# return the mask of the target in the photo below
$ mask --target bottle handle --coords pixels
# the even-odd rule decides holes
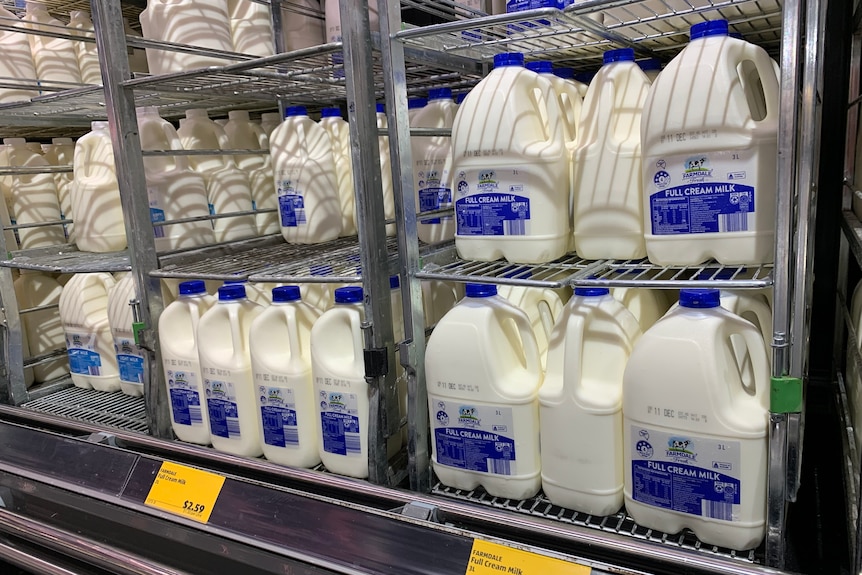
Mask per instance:
[[[536,97],[537,92],[544,100],[544,107],[545,113],[543,118],[546,122],[543,126],[546,141],[554,142],[558,140],[558,130],[561,130],[565,120],[560,109],[561,103],[560,99],[557,95],[552,83],[547,79],[542,77],[537,74],[534,80],[533,87],[531,91],[533,103],[535,108],[539,113],[542,118],[542,103]],[[561,140],[565,140],[564,136]]]
[[[161,121],[161,127],[164,135],[167,140],[170,150],[184,150],[182,144],[177,132],[170,123],[166,121]],[[185,156],[170,156],[174,164],[173,168],[177,170],[182,170],[184,171],[188,169],[188,163]]]
[[[365,373],[364,358],[364,346],[361,325],[361,320],[359,314],[348,314],[350,323],[351,331],[353,338],[354,356],[353,363],[355,367],[361,368],[363,374]]]
[[[761,82],[767,113],[761,122],[770,121],[777,121],[779,111],[778,108],[780,99],[779,94],[780,90],[778,77],[776,77],[775,72],[776,68],[774,62],[762,48],[746,41],[742,47],[742,55],[743,59],[751,61],[755,66]]]
[[[229,139],[223,127],[213,123],[212,125],[218,144],[219,149],[224,150],[230,149],[231,147]],[[233,168],[237,168],[235,156],[231,155],[226,155],[221,157],[222,162],[226,167]]]
[[[529,319],[526,313],[516,308],[511,311],[510,316],[517,327],[524,351],[527,371],[542,373],[542,368],[535,334]]]
[[[290,354],[291,360],[302,357],[302,352],[300,344],[300,340],[297,319],[296,308],[291,305],[289,305],[284,308],[284,312],[287,325],[288,337],[288,347]]]
[[[733,325],[725,324],[725,332],[722,339],[732,348],[730,341],[731,335],[739,335],[743,337],[752,363],[754,394],[754,399],[765,409],[769,409],[770,378],[771,370],[765,344],[759,331],[751,325],[748,321],[741,318],[735,318],[741,324]],[[765,374],[765,381],[760,381],[757,374]]]
[[[745,307],[740,307],[737,315],[744,318],[745,312],[752,312],[757,318],[764,342],[769,348],[769,343],[772,339],[772,314],[768,305],[761,300],[748,297],[740,301],[745,303]]]

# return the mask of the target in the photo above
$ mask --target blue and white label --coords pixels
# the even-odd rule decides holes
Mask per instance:
[[[419,190],[419,194],[420,212],[424,212],[438,210],[452,206],[452,194],[451,189],[443,187],[433,187]],[[450,216],[419,220],[419,224],[439,224],[444,220],[450,220]]]
[[[470,403],[431,396],[429,405],[431,410],[436,462],[454,468],[508,476],[517,474],[512,408],[503,406],[480,406]]]
[[[360,421],[358,415],[358,395],[351,393],[337,392],[321,390],[319,394],[319,404],[323,437],[323,447],[325,452],[340,455],[358,457],[362,455],[362,448],[360,436]]]
[[[635,501],[648,505],[677,512],[726,521],[739,521],[741,489],[740,446],[739,441],[727,441],[684,433],[669,433],[632,425],[630,434],[631,450],[632,495]]]
[[[144,351],[135,343],[133,338],[129,337],[114,337],[114,346],[118,364],[120,380],[126,382],[141,385],[144,383],[144,370],[145,360]]]
[[[211,433],[216,436],[231,439],[241,439],[241,433],[234,384],[230,382],[205,379],[204,383]]]
[[[151,221],[153,223],[165,222],[166,220],[165,211],[161,203],[160,195],[158,189],[153,187],[147,187],[148,200],[149,204]],[[166,237],[166,233],[165,226],[153,226],[154,234],[155,238],[162,238]]]
[[[520,236],[529,235],[531,228],[530,200],[527,188],[515,169],[504,174],[498,174],[495,168],[468,173],[462,171],[455,179],[456,198],[455,209],[457,220],[457,234],[464,236]]]
[[[258,385],[258,402],[261,412],[264,442],[268,445],[285,448],[300,448],[296,406],[293,389],[282,387]],[[255,374],[256,379],[259,374]]]
[[[194,371],[166,369],[165,373],[171,402],[171,409],[174,422],[181,425],[203,425],[201,399],[198,389],[198,375]]]
[[[71,330],[67,329],[65,332],[65,338],[71,373],[83,375],[100,376],[102,363],[101,356],[97,350],[98,335],[94,332]]]
[[[280,219],[282,227],[297,227],[307,224],[305,200],[303,191],[299,181],[300,169],[283,169],[276,180]]]

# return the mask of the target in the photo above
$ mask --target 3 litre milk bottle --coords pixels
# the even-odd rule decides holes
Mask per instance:
[[[378,143],[381,171],[384,212],[386,220],[393,220],[395,216],[394,189],[393,185],[391,163],[389,136],[379,136]],[[388,130],[388,121],[383,104],[376,104],[376,117],[378,130]],[[396,233],[396,228],[395,224],[390,224],[386,226],[386,234],[390,237],[394,237]]]
[[[553,504],[600,517],[614,513],[623,506],[623,418],[622,407],[623,373],[634,343],[642,335],[637,320],[604,288],[576,288],[553,332],[544,382],[539,392],[541,429],[542,483],[544,493]]]
[[[624,259],[641,258],[646,255],[643,236],[643,210],[641,196],[641,113],[650,85],[649,80],[635,63],[633,49],[627,48],[605,52],[603,66],[590,84],[582,109],[578,145],[573,157],[574,178],[573,182],[574,200],[573,222],[575,251],[582,257],[589,259]]]
[[[245,54],[261,57],[274,55],[272,22],[268,6],[251,0],[227,0],[233,46],[233,51]]]
[[[573,147],[577,140],[578,130],[583,102],[583,96],[579,93],[578,88],[575,84],[560,77],[554,71],[552,61],[543,60],[528,63],[526,67],[549,80],[553,84],[558,100],[558,105],[564,114],[567,144]]]
[[[179,298],[165,308],[159,320],[159,337],[165,378],[169,394],[173,430],[180,440],[207,446],[211,441],[209,417],[205,402],[204,376],[201,367],[198,350],[197,330],[200,319],[215,303],[215,299],[207,294],[204,281],[194,280],[179,284]]]
[[[60,220],[61,214],[55,181],[51,173],[38,173],[36,174],[19,174],[11,177],[11,194],[10,217],[18,224],[42,223]],[[62,225],[55,225],[21,229],[17,231],[21,249],[27,249],[62,244],[66,241]],[[6,149],[9,165],[13,167],[48,167],[48,163],[41,155],[30,150],[23,138],[3,139]]]
[[[23,86],[35,86],[37,75],[31,52],[28,35],[22,33],[5,30],[0,32],[0,50],[4,56],[0,61],[0,76],[8,79],[8,87],[0,88],[0,103],[7,103],[31,99],[39,94],[35,91]],[[0,15],[9,26],[18,27],[16,15],[4,8],[0,7]]]
[[[741,550],[756,547],[764,537],[765,527],[770,368],[762,336],[751,323],[720,307],[719,290],[680,290],[680,304],[645,333],[636,344],[625,371],[623,393],[625,464],[625,509],[639,525],[673,534],[689,527],[703,543]],[[751,361],[739,366],[731,344],[735,341],[746,347]]]
[[[432,326],[439,322],[464,296],[463,284],[438,280],[425,280],[421,283],[423,298],[423,306],[426,326]]]
[[[78,41],[74,43],[75,52],[78,62],[82,82],[86,84],[95,84],[100,85],[102,81],[97,48],[95,42]],[[70,14],[69,28],[82,31],[77,34],[86,38],[95,38],[94,27],[88,11],[74,10]]]
[[[108,296],[116,281],[109,273],[84,273],[74,275],[64,287],[59,302],[59,310],[64,329],[72,380],[75,386],[86,388],[93,388],[99,391],[110,392],[121,390],[119,373],[108,316]]]
[[[308,117],[305,107],[288,107],[285,121],[274,131],[270,147],[272,156],[275,187],[278,195],[280,219],[282,234],[287,242],[303,244],[320,243],[336,239],[341,234],[342,224],[337,178],[330,137],[322,127]]]
[[[318,448],[318,412],[312,379],[310,337],[312,327],[322,312],[301,301],[299,286],[281,286],[272,290],[272,304],[252,322],[249,342],[254,380],[262,424],[263,452],[267,459],[280,464],[308,468],[321,463]]]
[[[109,293],[108,304],[108,316],[118,365],[121,390],[126,394],[132,396],[143,396],[147,356],[145,350],[136,344],[133,328],[134,316],[131,301],[140,301],[136,290],[134,277],[130,274],[118,281]]]
[[[198,348],[209,417],[212,445],[218,450],[236,455],[255,457],[262,455],[259,413],[257,409],[256,389],[252,372],[249,344],[249,334],[252,322],[263,311],[262,307],[248,300],[244,286],[239,284],[229,284],[218,289],[218,303],[208,310],[199,321],[197,333]]]
[[[568,212],[568,158],[565,137],[564,118],[550,81],[523,67],[523,54],[497,54],[494,59],[495,68],[468,95],[460,106],[452,128],[453,177],[457,226],[456,245],[459,255],[466,259],[490,261],[503,257],[516,263],[539,263],[551,261],[563,255],[568,247],[570,230]]]
[[[342,236],[351,236],[357,233],[355,222],[355,197],[349,126],[342,116],[340,108],[323,108],[321,112],[320,125],[326,130],[330,137],[335,164],[342,218]]]
[[[77,42],[68,39],[33,34],[28,35],[35,68],[40,82],[44,84],[59,84],[64,89],[76,87],[69,84],[81,84],[81,77],[75,45]],[[51,33],[63,33],[65,28],[63,23],[50,15],[45,4],[34,1],[27,1],[25,14],[22,19],[26,22],[25,26],[33,30]]]
[[[664,290],[641,288],[614,287],[611,291],[611,295],[628,309],[637,320],[643,333],[667,312],[671,305],[670,296],[675,299],[675,295],[666,294]]]
[[[713,257],[723,264],[763,263],[772,261],[774,248],[778,111],[778,83],[772,61],[763,49],[742,40],[728,37],[726,20],[716,20],[692,26],[692,40],[667,66],[653,85],[645,106],[642,124],[644,151],[644,220],[648,258],[657,265],[696,265]],[[763,90],[754,90],[751,81],[741,82],[753,68],[759,76]],[[763,117],[755,112],[759,105],[767,111]]]
[[[466,284],[466,297],[439,322],[428,341],[426,356],[429,409],[432,430],[433,468],[441,482],[458,489],[471,490],[481,485],[490,495],[515,499],[524,499],[535,495],[541,487],[539,439],[539,412],[538,393],[544,377],[533,329],[525,313],[498,295],[494,285]]]
[[[28,345],[29,353],[34,357],[61,349],[65,346],[63,327],[58,309],[50,307],[42,310],[25,313],[20,316],[23,334]],[[46,274],[21,269],[21,274],[14,281],[14,289],[19,308],[27,309],[45,306],[53,306],[58,304],[62,293],[62,287],[57,280]],[[35,366],[32,371],[36,382],[45,382],[61,377],[68,372],[68,360],[64,356]]]
[[[293,0],[290,4],[282,5],[283,36],[285,51],[291,51],[316,46],[326,42],[325,26],[324,21],[322,3],[317,0]],[[331,0],[330,4],[336,2]]]
[[[60,167],[65,166],[73,168],[73,162],[75,143],[71,138],[53,138],[51,144],[42,145],[44,159],[51,165]],[[74,179],[73,172],[55,173],[54,177],[61,211],[61,218],[66,219],[74,219],[71,203],[71,187]],[[74,223],[64,225],[66,235],[69,242],[74,241]]]
[[[588,85],[580,81],[575,79],[574,69],[567,67],[555,67],[552,72],[557,76],[573,84],[577,90],[582,99],[585,97],[588,89]],[[579,117],[575,120],[579,123]]]
[[[504,285],[500,285],[497,289],[499,295],[526,313],[534,331],[543,368],[546,364],[548,350],[552,332],[555,325],[563,312],[564,304],[556,290],[545,288]]]
[[[453,207],[451,180],[452,157],[451,138],[443,136],[427,137],[413,136],[411,141],[414,170],[414,187],[419,213]],[[410,123],[411,127],[424,128],[452,128],[458,108],[453,99],[451,89],[447,88],[430,89],[428,104],[417,111]],[[428,244],[435,244],[450,240],[455,236],[455,222],[452,216],[438,216],[431,219],[418,219],[417,226],[419,239]]]

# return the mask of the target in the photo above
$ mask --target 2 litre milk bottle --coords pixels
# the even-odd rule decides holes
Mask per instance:
[[[28,35],[22,33],[5,30],[0,32],[0,50],[4,56],[0,61],[0,77],[6,78],[8,86],[0,89],[0,103],[5,103],[28,100],[39,94],[34,90],[28,89],[24,86],[35,86],[37,75],[31,52]],[[17,16],[3,7],[0,7],[0,15],[8,26],[18,27]]]
[[[54,84],[65,89],[74,88],[73,84],[81,84],[81,78],[78,60],[76,53],[75,41],[69,39],[31,34],[28,37],[35,67],[40,82],[44,84]],[[25,26],[33,30],[51,33],[63,33],[65,28],[63,23],[49,14],[46,4],[31,0],[26,2],[25,14],[22,19],[26,22]]]
[[[326,130],[330,137],[335,164],[342,218],[342,236],[351,236],[357,233],[355,222],[355,197],[349,125],[343,118],[339,108],[323,108],[321,112],[320,125]]]
[[[144,349],[137,345],[133,328],[134,316],[131,301],[140,301],[136,289],[134,277],[130,274],[118,281],[109,293],[108,304],[108,316],[118,365],[121,390],[126,394],[132,396],[143,396],[147,359],[147,355]]]
[[[262,424],[262,450],[267,459],[280,464],[308,468],[321,463],[318,448],[318,410],[312,379],[310,337],[312,326],[321,315],[320,311],[302,301],[299,286],[281,286],[272,290],[272,304],[252,322],[249,338],[253,376]]]
[[[604,288],[583,288],[576,288],[554,329],[549,350],[546,375],[539,393],[541,429],[542,483],[545,495],[556,505],[597,516],[611,515],[623,506],[623,415],[622,411],[623,373],[634,344],[641,334],[640,327],[632,314]]]
[[[95,84],[100,85],[102,81],[97,48],[95,42],[77,41],[73,43],[78,63],[82,82],[86,84]],[[82,31],[77,34],[86,38],[95,39],[94,26],[88,11],[75,10],[70,13],[70,21],[67,27]]]
[[[260,423],[257,407],[256,390],[252,372],[249,343],[249,334],[252,322],[264,309],[247,299],[245,287],[240,284],[229,284],[218,289],[218,303],[208,310],[199,321],[197,333],[198,349],[210,423],[212,446],[218,450],[236,455],[255,457],[262,455]]]
[[[179,298],[166,307],[159,319],[159,336],[164,372],[169,394],[173,430],[180,440],[203,445],[211,444],[209,416],[205,400],[204,378],[198,351],[197,328],[201,318],[215,303],[215,298],[207,294],[204,282],[200,280],[179,283]]]
[[[727,21],[715,20],[692,26],[692,40],[667,66],[653,85],[645,106],[641,130],[644,148],[643,197],[647,252],[650,261],[659,265],[696,265],[713,257],[723,264],[763,263],[772,261],[774,249],[778,112],[778,82],[773,69],[773,62],[761,47],[727,36]],[[741,81],[753,70],[759,77],[762,90],[754,90],[751,80]],[[757,113],[758,109],[766,110],[765,116]]]
[[[442,483],[463,490],[472,490],[480,485],[493,496],[524,500],[540,490],[539,412],[538,393],[544,377],[533,329],[525,313],[498,295],[494,285],[466,284],[466,297],[439,321],[428,341],[426,356],[429,410],[432,430],[432,461],[434,471]]]
[[[11,194],[10,217],[18,224],[46,223],[60,220],[61,214],[55,181],[51,173],[37,173],[35,174],[18,174],[11,177]],[[65,243],[65,235],[62,225],[56,225],[19,229],[17,232],[21,249],[44,247]],[[48,162],[39,154],[29,149],[24,138],[7,138],[2,141],[5,145],[9,165],[13,167],[49,167]]]
[[[680,290],[680,304],[645,333],[636,344],[626,368],[623,385],[625,501],[626,510],[639,525],[672,534],[688,527],[703,543],[741,550],[758,546],[765,532],[770,370],[762,335],[751,323],[720,307],[719,290]],[[740,366],[732,346],[735,341],[746,348],[751,361]]]
[[[551,261],[563,255],[568,247],[570,230],[568,212],[568,161],[563,117],[550,81],[524,68],[524,54],[497,54],[494,59],[495,68],[468,95],[460,106],[452,128],[453,181],[457,225],[456,244],[459,255],[466,259],[490,261],[503,257],[515,263],[539,263]]]
[[[58,308],[49,308],[26,313],[20,315],[22,330],[30,355],[37,356],[61,349],[65,346],[63,327]],[[20,270],[20,276],[13,281],[15,294],[20,310],[46,306],[58,305],[62,292],[62,287],[58,281],[49,275],[28,270]],[[62,357],[34,366],[32,371],[35,382],[45,382],[61,377],[69,371],[67,358]]]

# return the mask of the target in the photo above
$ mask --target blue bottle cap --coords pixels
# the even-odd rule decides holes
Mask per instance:
[[[307,116],[307,110],[305,106],[291,106],[286,109],[285,113],[285,117]]]
[[[342,118],[342,114],[340,108],[334,107],[329,108],[323,108],[321,111],[321,118],[334,117]]]
[[[502,53],[494,56],[494,67],[513,66],[517,66],[524,67],[524,54],[513,52],[511,53]]]
[[[385,113],[385,105],[381,103],[377,103],[376,106],[376,112],[379,113]]]
[[[463,102],[467,95],[467,93],[459,93],[455,98],[455,103],[459,105]]]
[[[610,289],[603,287],[576,287],[574,291],[574,296],[589,297],[596,297],[608,295],[610,294]]]
[[[720,291],[716,289],[684,289],[680,291],[680,297],[679,302],[682,307],[698,309],[720,307]]]
[[[575,79],[575,74],[573,68],[567,67],[558,67],[553,69],[553,73],[557,76],[564,79],[571,80]]]
[[[246,293],[245,286],[238,283],[232,283],[224,285],[218,289],[218,297],[219,301],[231,301],[246,298]]]
[[[716,20],[711,20],[693,25],[690,30],[690,39],[693,40],[709,36],[727,36],[729,32],[727,20],[720,19]]]
[[[297,301],[301,300],[301,294],[299,286],[293,285],[286,286],[282,286],[273,288],[272,293],[272,301],[275,303],[279,303]]]
[[[426,98],[412,98],[408,100],[408,109],[420,109],[426,106],[428,101]]]
[[[645,59],[641,59],[636,61],[641,70],[645,71],[660,71],[662,67],[661,61],[656,58],[647,58]]]
[[[201,280],[194,280],[190,281],[183,282],[179,284],[179,295],[195,295],[203,293],[206,293],[206,289],[205,282]]]
[[[473,298],[481,298],[495,296],[497,295],[497,286],[493,284],[478,284],[468,283],[465,287],[465,296]]]
[[[605,51],[603,55],[603,63],[608,64],[618,62],[630,61],[632,62],[635,60],[633,48],[620,48],[622,49],[617,49]]]
[[[534,61],[526,64],[526,68],[540,74],[547,73],[554,73],[552,61]]]
[[[348,304],[362,302],[364,296],[362,287],[354,286],[349,286],[347,287],[337,288],[334,293],[335,304]]]
[[[453,96],[451,88],[438,88],[429,90],[428,95],[428,100],[438,100],[442,99],[451,100]]]
[[[389,278],[390,289],[398,289],[400,286],[400,280],[398,275],[394,275]]]

